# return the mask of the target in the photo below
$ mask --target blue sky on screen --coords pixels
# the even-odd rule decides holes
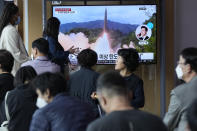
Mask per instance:
[[[130,6],[54,6],[53,9],[53,16],[58,18],[61,22],[61,24],[63,24],[75,22],[85,22],[97,20],[104,20],[105,9],[107,9],[107,19],[115,22],[119,22],[125,24],[137,24],[139,25],[143,23],[143,22],[151,17],[153,13],[156,13],[156,6],[154,5],[132,5]],[[61,13],[55,12],[55,8],[71,8],[72,11],[74,11],[74,13]],[[146,8],[146,10],[139,10],[139,8]]]

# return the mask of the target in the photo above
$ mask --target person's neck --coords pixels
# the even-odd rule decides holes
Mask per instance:
[[[108,114],[109,113],[110,113],[114,111],[119,111],[130,110],[134,108],[130,106],[130,102],[128,101],[129,100],[124,97],[115,97],[111,99],[110,102],[110,106]]]
[[[124,77],[130,76],[132,74],[129,70],[125,68],[126,69],[121,70],[120,73],[121,76]]]
[[[46,57],[46,55],[41,53],[39,53],[39,54],[35,56],[35,59],[39,57],[44,57],[42,56]]]
[[[196,74],[193,70],[190,74],[183,79],[186,83],[190,82],[193,78],[193,77],[197,76],[197,72]]]

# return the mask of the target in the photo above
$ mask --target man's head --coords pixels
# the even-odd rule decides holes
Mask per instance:
[[[58,94],[66,91],[67,86],[67,82],[63,76],[59,74],[55,74],[51,73],[47,72],[49,73],[44,73],[36,77],[31,83],[32,87],[36,90],[36,92],[38,95],[38,97],[43,99],[48,103],[49,103],[53,100],[53,96],[54,97]]]
[[[128,48],[130,49],[122,49],[118,50],[118,60],[117,58],[115,69],[120,71],[124,69],[125,68],[127,68],[130,72],[134,72],[139,65],[139,56],[137,50],[132,48]]]
[[[194,101],[188,109],[187,112],[187,117],[188,127],[190,130],[191,131],[197,131],[197,99],[194,100]]]
[[[90,49],[86,49],[84,50],[83,50],[79,53],[77,57],[79,65],[83,67],[90,68],[96,64],[97,63],[97,59],[98,57],[96,52]]]
[[[105,111],[105,112],[109,113],[113,110],[111,110],[114,103],[111,102],[119,103],[122,99],[123,101],[121,102],[128,102],[128,90],[126,86],[124,78],[121,76],[120,75],[118,72],[111,71],[106,73],[105,73],[101,75],[98,79],[97,84],[97,91],[98,99],[102,107]]]
[[[141,36],[146,36],[147,32],[148,32],[148,28],[145,26],[141,26]]]
[[[43,38],[40,38],[38,39],[34,41],[33,40],[32,47],[32,53],[34,58],[37,58],[39,56],[47,56],[49,51],[49,46],[48,41]]]
[[[14,59],[12,55],[9,51],[1,49],[0,52],[0,75],[2,72],[6,72],[11,73],[14,63]]]
[[[178,64],[176,70],[177,75],[179,79],[183,79],[186,82],[188,82],[196,75],[197,71],[197,48],[190,47],[192,48],[187,48],[183,50],[180,54]]]

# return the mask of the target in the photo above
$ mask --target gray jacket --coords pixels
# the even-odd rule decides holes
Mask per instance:
[[[171,96],[170,103],[168,108],[168,112],[166,114],[164,118],[164,123],[166,124],[170,131],[184,131],[186,127],[186,110],[192,102],[197,96],[197,76],[194,76],[191,81],[187,83],[182,84],[178,86],[174,89],[171,92]]]

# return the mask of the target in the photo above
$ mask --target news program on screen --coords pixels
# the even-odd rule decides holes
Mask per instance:
[[[139,53],[141,63],[142,62],[154,62],[156,57],[156,35],[157,37],[156,28],[156,5],[121,5],[117,6],[53,6],[53,16],[58,18],[61,23],[60,27],[60,31],[58,39],[64,50],[68,50],[72,46],[79,47],[79,52],[84,49],[88,48],[92,49],[97,52],[98,56],[98,60],[97,64],[115,64],[117,57],[117,51],[122,48],[135,48]],[[77,65],[77,53],[69,55],[70,62]]]

